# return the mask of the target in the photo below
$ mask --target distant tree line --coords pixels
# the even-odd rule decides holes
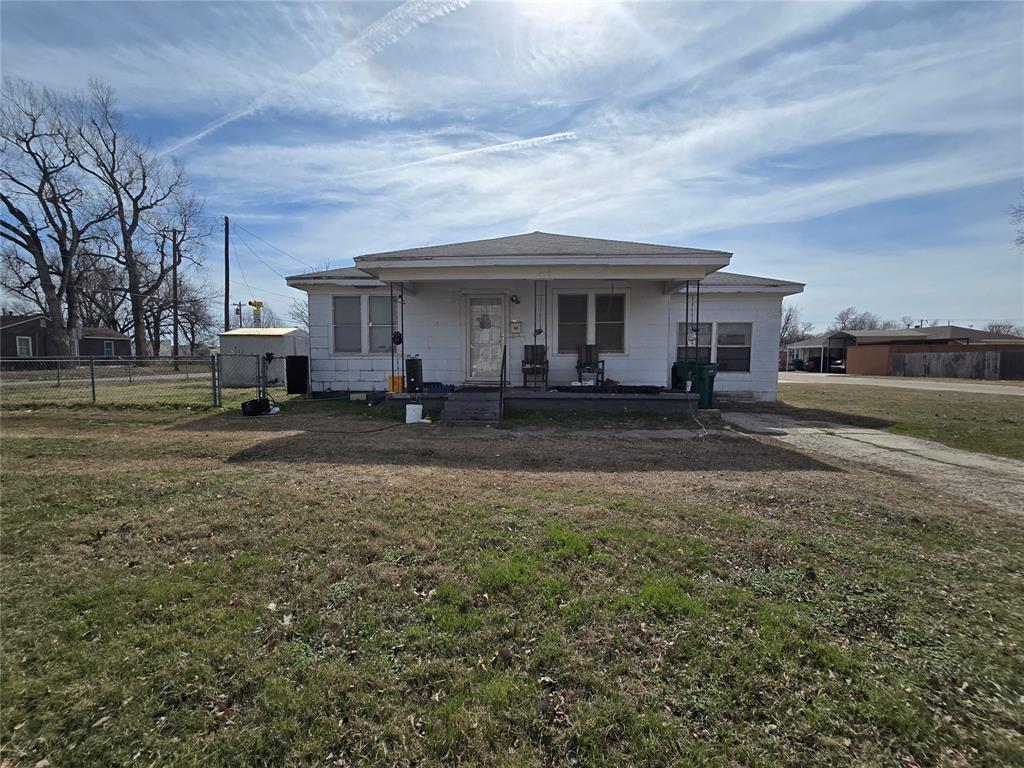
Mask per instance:
[[[25,81],[3,79],[0,109],[0,285],[23,307],[45,314],[53,347],[62,355],[74,354],[77,331],[84,326],[104,326],[130,335],[136,355],[158,354],[170,331],[172,306],[171,272],[178,268],[179,329],[183,342],[192,349],[210,339],[218,325],[211,305],[216,295],[197,275],[210,229],[203,214],[203,203],[192,190],[180,164],[164,158],[127,129],[110,87],[94,81],[85,93],[61,94]]]

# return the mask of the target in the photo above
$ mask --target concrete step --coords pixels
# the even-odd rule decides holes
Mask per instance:
[[[448,397],[441,415],[442,422],[451,424],[476,425],[497,423],[499,401],[497,392],[459,392],[451,393]]]

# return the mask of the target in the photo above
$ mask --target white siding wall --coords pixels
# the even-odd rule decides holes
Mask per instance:
[[[731,372],[719,372],[716,377],[715,391],[762,400],[775,400],[777,388],[779,339],[782,295],[764,294],[740,294],[702,293],[700,303],[700,323],[712,323],[712,341],[715,341],[718,322],[748,322],[752,324],[751,369],[749,373]],[[678,295],[672,299],[672,348],[674,354],[678,324],[685,319],[685,298]]]
[[[505,297],[508,320],[521,320],[522,333],[508,338],[510,381],[519,386],[523,345],[533,343],[534,307],[534,284],[530,282],[479,282],[471,284],[417,283],[416,293],[406,293],[404,352],[422,357],[425,380],[458,384],[466,380],[466,334],[464,321],[467,294],[499,294]],[[614,284],[615,292],[626,292],[627,334],[626,354],[604,354],[607,376],[626,384],[667,386],[675,356],[677,323],[683,320],[683,297],[663,295],[661,283]],[[701,322],[752,322],[751,373],[719,373],[715,389],[765,399],[774,399],[776,390],[778,338],[782,297],[771,295],[704,294],[701,298]],[[387,295],[388,290],[326,287],[309,288],[311,372],[313,390],[384,390],[391,367],[390,355],[333,354],[332,349],[332,295]],[[549,282],[547,334],[535,343],[547,343],[551,363],[550,384],[563,384],[575,379],[575,354],[557,355],[557,296],[558,292],[609,291],[608,282]],[[520,298],[517,305],[510,301],[512,294]]]

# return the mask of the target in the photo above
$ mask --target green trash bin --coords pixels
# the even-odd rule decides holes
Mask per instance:
[[[692,391],[698,394],[700,408],[708,408],[712,406],[714,383],[717,372],[717,363],[702,363],[694,361],[681,362],[683,381],[692,381]]]

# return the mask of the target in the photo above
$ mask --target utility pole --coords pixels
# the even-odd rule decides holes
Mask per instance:
[[[177,239],[178,231],[172,228],[172,323],[173,329],[172,340],[172,355],[174,362],[174,370],[178,371],[179,343],[179,310],[178,287],[178,263],[180,259],[179,245]]]
[[[229,259],[230,249],[230,224],[228,216],[224,216],[224,330],[229,332],[230,328],[230,279]]]

